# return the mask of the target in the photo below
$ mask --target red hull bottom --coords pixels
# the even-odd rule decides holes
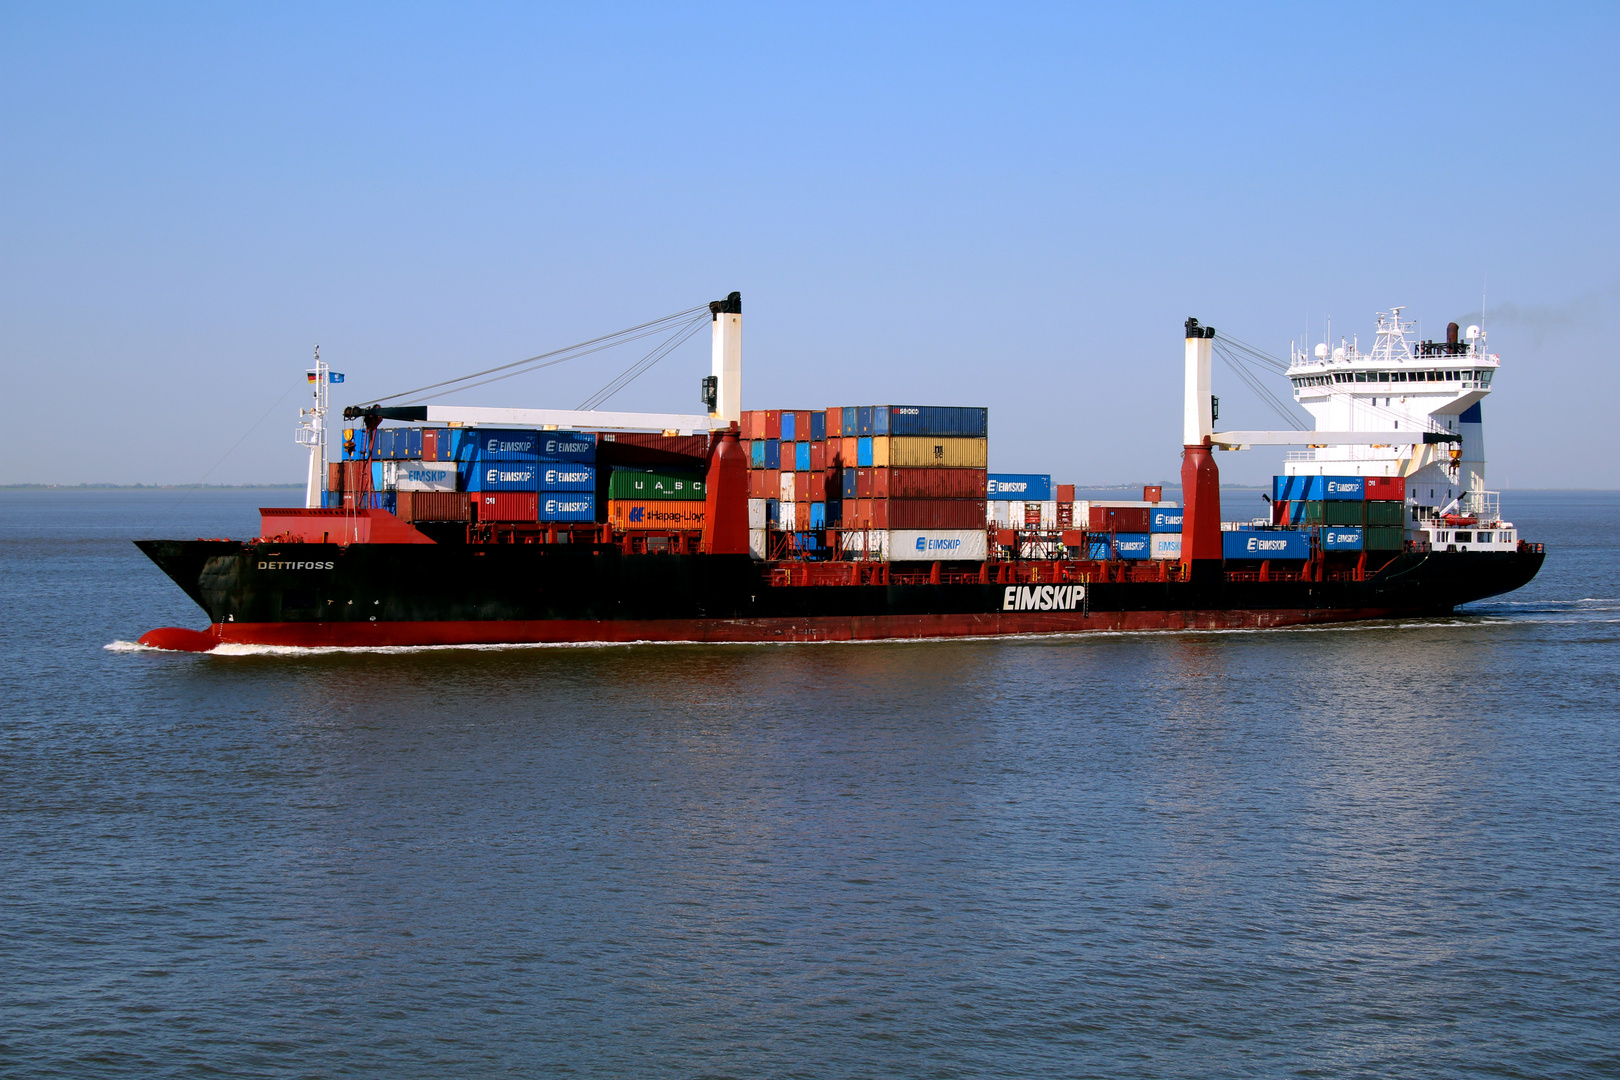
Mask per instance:
[[[307,647],[362,647],[507,644],[672,642],[759,643],[864,641],[1004,636],[1055,633],[1257,629],[1395,617],[1394,609],[1322,609],[1057,613],[998,613],[943,615],[745,619],[484,621],[216,623],[206,632],[220,643]]]

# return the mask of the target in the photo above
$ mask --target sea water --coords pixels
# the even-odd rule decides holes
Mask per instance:
[[[1594,1076],[1620,1073],[1620,551],[1620,494],[1504,493],[1504,510],[1549,556],[1535,583],[1447,618],[1280,631],[817,646],[638,646],[176,655],[118,647],[157,625],[203,626],[205,617],[128,542],[134,537],[251,536],[257,505],[284,503],[296,492],[0,492],[0,1074],[11,1076],[1186,1076]]]

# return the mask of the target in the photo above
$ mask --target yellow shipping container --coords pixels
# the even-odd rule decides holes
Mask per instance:
[[[872,462],[874,467],[936,467],[987,469],[987,438],[897,436],[878,436],[872,438]]]
[[[614,528],[622,531],[643,530],[698,530],[703,527],[705,503],[694,501],[664,500],[608,500],[608,519]]]

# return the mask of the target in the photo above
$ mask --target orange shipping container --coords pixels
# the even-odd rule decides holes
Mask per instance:
[[[615,529],[622,531],[651,530],[697,530],[703,527],[705,504],[700,502],[661,500],[608,500],[608,519]]]
[[[344,462],[328,462],[327,491],[339,492],[343,491],[344,475]]]

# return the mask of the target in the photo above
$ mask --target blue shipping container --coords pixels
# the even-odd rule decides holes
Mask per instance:
[[[794,411],[783,409],[781,413],[780,430],[780,440],[785,443],[796,441],[797,436]]]
[[[858,433],[858,408],[853,406],[840,408],[841,418],[840,437],[855,437]]]
[[[544,522],[595,522],[595,504],[594,497],[588,494],[584,495],[546,492],[539,496],[538,520]]]
[[[1317,476],[1306,478],[1309,482],[1304,498],[1311,501],[1363,501],[1365,496],[1365,485],[1362,477],[1340,476]]]
[[[1304,500],[1310,497],[1308,494],[1310,482],[1313,478],[1308,476],[1274,476],[1272,497],[1274,501],[1291,501]]]
[[[576,432],[517,429],[461,429],[456,436],[455,461],[564,461],[595,462],[596,444],[593,436]]]
[[[1094,560],[1106,560],[1110,558],[1110,545],[1106,538],[1099,539],[1089,539],[1087,558]]]
[[[990,473],[987,482],[987,498],[993,501],[1002,500],[1045,501],[1052,499],[1050,474],[1000,474]]]
[[[1184,512],[1182,508],[1150,509],[1150,532],[1158,533],[1167,532],[1181,532],[1183,528],[1183,518]]]
[[[469,492],[492,491],[538,491],[541,465],[535,462],[480,461],[470,464],[463,487]]]
[[[756,439],[750,441],[750,459],[751,467],[757,469],[765,468],[765,439]]]
[[[402,460],[420,460],[423,452],[423,430],[419,428],[405,428],[396,430],[395,441],[395,458]]]
[[[1228,559],[1261,560],[1304,560],[1310,556],[1309,533],[1290,531],[1242,530],[1222,532],[1223,558]]]
[[[871,435],[955,437],[987,437],[987,409],[975,407],[919,406],[879,406],[873,408]]]
[[[1364,530],[1359,527],[1349,527],[1331,526],[1322,528],[1321,533],[1322,546],[1324,550],[1358,551],[1364,548]]]
[[[812,529],[821,529],[826,527],[826,502],[812,502],[810,506],[810,513],[809,524]]]
[[[595,493],[597,477],[595,465],[579,463],[539,463],[539,490],[546,492],[582,492]]]
[[[1122,559],[1148,559],[1151,554],[1150,533],[1117,533],[1114,537],[1114,549],[1116,557]]]
[[[844,499],[855,499],[857,495],[857,476],[856,469],[852,467],[844,467],[841,472],[840,491]]]
[[[780,504],[778,499],[765,499],[766,507],[766,518],[768,527],[778,525],[780,520],[779,509]]]
[[[776,439],[765,439],[764,464],[765,469],[780,469],[781,451],[781,441]]]
[[[829,498],[825,505],[825,523],[827,528],[836,528],[841,527],[843,519],[842,514],[843,500]]]
[[[810,427],[809,440],[814,441],[821,441],[827,439],[827,414],[823,412],[811,412],[810,417]]]
[[[873,446],[872,437],[858,437],[857,444],[857,467],[873,467]]]
[[[811,467],[810,460],[810,442],[800,441],[794,444],[794,470],[799,471],[809,471]]]
[[[857,419],[855,435],[860,436],[871,436],[873,432],[873,418],[874,408],[870,406],[862,406],[856,408]]]

